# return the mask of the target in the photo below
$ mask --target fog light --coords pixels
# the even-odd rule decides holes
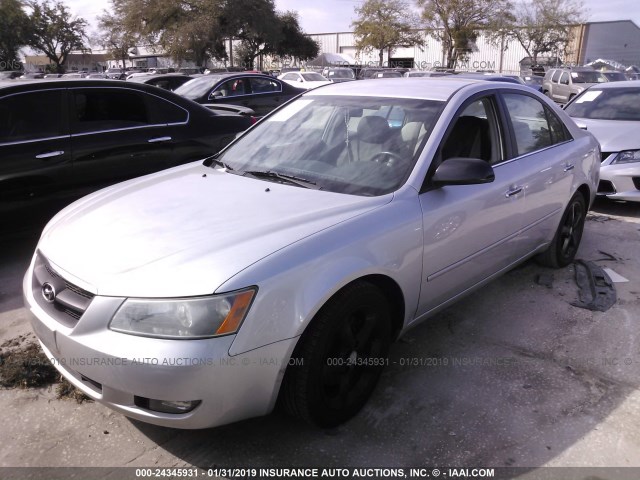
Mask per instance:
[[[201,402],[201,400],[185,401],[171,401],[151,399],[143,397],[135,396],[134,401],[135,405],[141,408],[161,413],[178,414],[182,414],[190,412],[196,408]]]

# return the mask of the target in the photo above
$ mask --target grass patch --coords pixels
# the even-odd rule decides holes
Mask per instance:
[[[80,403],[93,400],[75,387],[63,377],[59,373],[48,358],[36,343],[28,343],[21,345],[24,340],[20,338],[3,343],[1,347],[10,349],[0,353],[0,387],[9,388],[35,388],[46,387],[58,383],[55,390],[57,399],[70,399]]]
[[[58,380],[59,374],[51,362],[42,351],[36,343],[30,343],[19,348],[13,349],[7,352],[0,353],[0,386],[7,388],[34,388],[47,386],[53,384]]]
[[[65,377],[60,376],[60,383],[56,387],[56,397],[59,399],[70,399],[75,401],[80,404],[84,402],[89,402],[93,401],[92,399],[79,390],[64,378]]]

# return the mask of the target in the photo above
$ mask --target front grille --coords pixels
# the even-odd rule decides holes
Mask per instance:
[[[66,289],[70,290],[79,295],[86,298],[91,299],[95,296],[94,295],[70,283],[63,279]],[[49,265],[45,263],[44,266],[47,272],[54,278],[61,278],[56,272],[51,269]]]
[[[67,281],[49,265],[45,258],[40,254],[38,254],[34,265],[34,273],[32,281],[33,295],[39,305],[50,315],[60,323],[70,328],[74,327],[88,307],[95,296],[93,294]],[[48,301],[45,297],[43,289],[44,284],[49,284],[55,293],[53,301]]]
[[[613,152],[601,152],[601,162],[604,162],[609,156],[613,154]]]

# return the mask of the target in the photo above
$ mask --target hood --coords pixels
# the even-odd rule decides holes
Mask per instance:
[[[175,168],[113,186],[82,199],[60,212],[45,229],[38,248],[59,272],[70,281],[96,294],[110,296],[173,297],[211,294],[228,279],[247,267],[272,253],[319,231],[388,202],[391,196],[361,197],[301,188],[248,178],[204,166],[200,163]]]
[[[631,150],[640,149],[640,122],[636,121],[604,120],[596,119],[574,118],[573,120],[578,123],[587,127],[587,131],[594,135],[600,144],[602,152],[617,152],[625,150]]]

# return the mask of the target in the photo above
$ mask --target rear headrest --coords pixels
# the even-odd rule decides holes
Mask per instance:
[[[390,128],[387,122],[384,118],[377,116],[367,116],[362,118],[358,124],[357,131],[358,137],[360,141],[377,144],[381,144],[386,141],[390,133]]]

